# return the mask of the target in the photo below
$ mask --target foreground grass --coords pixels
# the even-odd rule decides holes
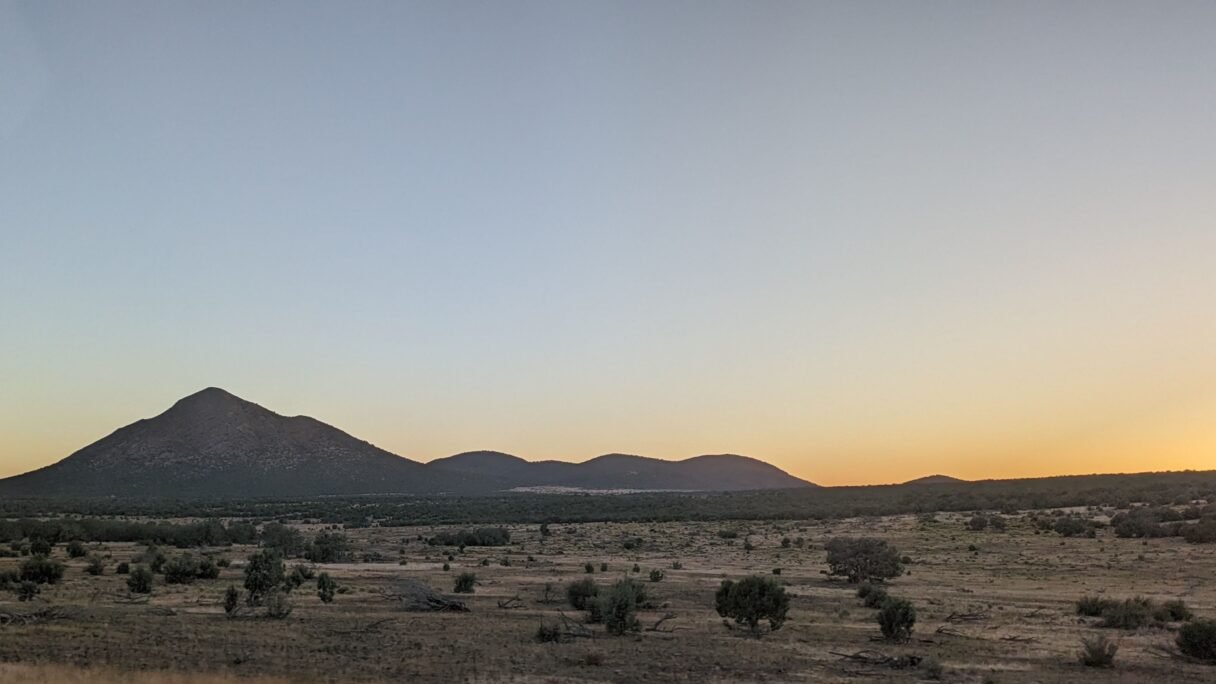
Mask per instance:
[[[85,668],[55,665],[0,664],[0,681],[9,684],[231,684],[237,682],[244,684],[286,684],[290,681],[301,681],[275,678],[240,678],[229,675],[204,674],[177,672],[133,672],[89,667]]]

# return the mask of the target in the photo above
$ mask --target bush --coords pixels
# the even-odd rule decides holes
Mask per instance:
[[[118,563],[115,569],[115,573],[121,575],[125,575],[129,573],[130,569],[130,564],[124,560],[123,562]]]
[[[150,594],[152,590],[154,579],[152,571],[146,567],[142,566],[137,566],[131,570],[127,578],[127,585],[130,592],[142,594]]]
[[[285,567],[280,553],[274,548],[262,550],[250,556],[245,569],[244,587],[247,593],[246,601],[249,606],[259,606],[277,588],[284,584],[285,578]]]
[[[196,568],[196,577],[200,579],[214,579],[218,578],[220,570],[218,564],[209,557],[206,557],[200,560]]]
[[[346,561],[352,556],[347,536],[339,532],[323,531],[317,533],[311,545],[305,550],[304,555],[306,559],[316,563],[332,563]]]
[[[47,540],[44,538],[39,537],[31,539],[29,550],[32,555],[36,555],[49,556],[53,550],[53,545]]]
[[[770,632],[780,629],[786,619],[789,606],[789,597],[782,586],[770,578],[759,576],[750,576],[737,581],[724,580],[715,594],[715,608],[720,616],[734,619],[736,623],[747,626],[753,634],[760,635],[759,624],[761,620],[768,620]]]
[[[20,579],[38,584],[56,584],[61,580],[64,574],[64,566],[61,562],[51,559],[44,555],[35,555],[22,563],[20,567]]]
[[[977,514],[970,519],[967,525],[968,529],[975,531],[981,531],[987,528],[989,524],[989,518],[986,516]]]
[[[448,532],[442,532],[430,538],[427,542],[432,545],[457,546],[463,547],[468,546],[504,546],[510,544],[510,533],[503,527],[485,527],[474,530],[462,530],[454,533]]]
[[[1051,528],[1059,534],[1066,537],[1072,537],[1084,533],[1088,527],[1085,522],[1075,517],[1065,516],[1056,519]]]
[[[226,615],[232,616],[238,608],[240,597],[240,592],[235,585],[229,585],[225,593],[223,606]]]
[[[888,592],[884,588],[875,586],[867,595],[863,597],[863,605],[867,608],[880,608],[884,602],[888,599]]]
[[[1194,524],[1186,525],[1181,528],[1183,538],[1190,543],[1216,543],[1216,517],[1208,517]]]
[[[161,572],[167,560],[164,554],[154,545],[149,545],[142,553],[134,558],[134,562],[145,564],[150,568],[152,572]]]
[[[925,678],[932,680],[938,680],[942,679],[944,673],[944,669],[940,661],[935,656],[930,656],[923,659],[919,666],[924,672]]]
[[[89,558],[85,568],[86,573],[92,576],[99,576],[104,574],[104,562],[99,556],[93,555],[89,557]]]
[[[672,569],[677,570],[679,570],[683,568],[682,563],[678,560],[674,560],[676,561],[672,561],[671,565]]]
[[[625,578],[613,584],[606,594],[597,599],[600,609],[601,618],[609,634],[618,635],[639,631],[640,625],[636,616],[636,606],[640,603],[639,596],[644,596],[644,592],[639,591],[640,587],[636,588],[633,579]]]
[[[1199,619],[1188,623],[1180,628],[1176,642],[1181,652],[1190,657],[1216,664],[1216,620]]]
[[[1099,624],[1100,627],[1134,630],[1148,625],[1152,620],[1152,605],[1151,601],[1142,597],[1136,597],[1119,602],[1115,602],[1105,608],[1101,614],[1102,620]]]
[[[1193,613],[1181,599],[1167,601],[1156,609],[1153,614],[1154,619],[1160,622],[1180,622],[1189,620],[1193,617]]]
[[[1103,635],[1088,639],[1082,639],[1082,647],[1078,655],[1080,662],[1087,667],[1111,667],[1118,649],[1118,644]]]
[[[277,590],[273,590],[265,597],[266,613],[267,617],[274,619],[284,619],[292,613],[293,607],[288,599],[286,592]]]
[[[897,549],[884,540],[873,538],[860,538],[839,537],[831,539],[826,546],[828,552],[827,559],[830,575],[846,577],[851,584],[871,580],[882,580],[897,577],[903,573],[900,557]]]
[[[41,590],[37,583],[30,581],[23,581],[16,587],[16,593],[18,601],[23,602],[31,601],[39,595]]]
[[[326,572],[321,572],[317,578],[317,593],[320,600],[324,603],[331,603],[334,599],[335,592],[337,588],[336,582]]]
[[[78,540],[72,540],[67,544],[66,549],[67,553],[70,558],[81,558],[87,555],[87,550],[83,544]]]
[[[665,574],[662,570],[656,569],[652,569],[649,573],[649,578],[651,582],[661,582],[664,578]]]
[[[718,537],[724,539],[736,539],[739,535],[736,530],[728,529],[724,529],[717,532]]]
[[[467,572],[463,572],[456,578],[453,591],[456,593],[474,593],[474,587],[476,580],[475,574]]]
[[[586,562],[584,565],[584,569],[587,574],[592,574],[595,570],[594,565],[590,562]]]
[[[545,643],[559,643],[563,641],[564,637],[562,630],[558,625],[554,624],[542,623],[538,628],[535,635],[536,642]]]
[[[177,556],[164,564],[163,573],[166,584],[190,584],[197,578],[198,564],[190,554],[186,553]]]
[[[1003,516],[997,515],[993,515],[988,518],[988,524],[990,528],[998,532],[1003,532],[1007,530],[1007,521]]]
[[[1115,604],[1115,601],[1096,596],[1085,596],[1076,602],[1076,614],[1081,616],[1096,617],[1101,616],[1104,611]]]
[[[609,568],[608,569],[608,565],[606,562],[602,562],[600,566],[600,571],[603,572],[607,572]]]
[[[573,608],[577,610],[584,610],[588,609],[590,603],[598,596],[599,588],[592,579],[584,579],[569,583],[566,588],[566,593],[568,601]]]
[[[908,600],[897,598],[888,598],[880,607],[877,616],[877,620],[884,638],[898,642],[905,642],[909,640],[916,620],[916,612],[914,607]]]

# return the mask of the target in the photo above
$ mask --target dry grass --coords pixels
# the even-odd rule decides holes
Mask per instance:
[[[512,547],[467,549],[442,570],[449,549],[427,546],[415,538],[433,528],[372,528],[351,531],[359,552],[378,552],[391,562],[337,564],[324,567],[347,591],[325,606],[307,585],[292,596],[296,609],[287,620],[227,619],[219,605],[225,586],[242,581],[240,567],[226,568],[219,579],[185,586],[157,586],[149,604],[121,603],[122,578],[111,574],[114,563],[137,552],[133,545],[110,544],[100,551],[111,555],[106,576],[88,577],[80,560],[69,561],[66,582],[43,592],[52,605],[74,607],[71,619],[0,628],[0,662],[20,660],[23,665],[0,673],[3,682],[219,682],[275,675],[290,681],[490,681],[551,682],[598,681],[855,681],[859,677],[912,682],[926,674],[915,668],[897,669],[839,656],[872,648],[887,656],[933,657],[943,665],[945,681],[976,682],[1211,682],[1216,669],[1156,655],[1174,636],[1168,629],[1152,628],[1120,633],[1116,667],[1097,671],[1077,663],[1077,643],[1099,632],[1091,619],[1078,619],[1073,604],[1080,596],[1182,598],[1201,617],[1216,616],[1216,548],[1190,545],[1178,539],[1118,540],[1105,531],[1095,540],[1034,533],[1028,523],[1012,521],[1009,533],[964,531],[964,515],[939,514],[940,524],[921,525],[913,516],[826,522],[554,524],[552,537],[541,538],[535,526],[512,526]],[[880,634],[872,610],[863,607],[852,586],[825,576],[823,544],[833,535],[883,536],[913,558],[911,574],[888,583],[889,593],[913,601],[919,614],[911,642],[895,645],[871,641]],[[675,630],[614,639],[594,625],[595,637],[561,644],[535,642],[537,625],[578,614],[563,604],[565,583],[587,577],[606,584],[631,571],[634,564],[656,605],[638,616],[647,627],[671,611]],[[725,628],[713,609],[713,594],[721,578],[770,573],[775,566],[794,597],[786,627],[757,641]],[[479,581],[468,613],[404,614],[380,593],[398,577],[418,578],[447,593],[460,571],[476,572]],[[241,561],[249,549],[214,549],[209,552]],[[541,603],[545,583],[551,583],[561,603]],[[785,536],[806,538],[806,548],[781,548]],[[33,610],[4,596],[0,610]],[[727,526],[742,531],[738,539],[723,539],[716,533]],[[519,595],[519,607],[501,609],[497,603]],[[623,540],[642,537],[642,547],[624,550]],[[161,671],[210,673],[172,679]],[[661,582],[644,581],[655,567],[665,572]],[[0,559],[0,570],[15,565],[18,559]],[[108,674],[97,667],[139,671]],[[30,664],[73,666],[45,670]],[[585,562],[593,562],[595,573],[584,574]],[[745,537],[756,549],[744,551]]]
[[[239,678],[233,675],[195,674],[180,672],[135,672],[89,667],[77,667],[58,665],[29,665],[0,663],[0,681],[9,684],[233,684],[237,682],[244,684],[289,684],[289,680],[278,678]]]

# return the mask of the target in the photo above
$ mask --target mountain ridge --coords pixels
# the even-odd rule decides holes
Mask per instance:
[[[499,451],[466,452],[424,463],[404,458],[309,416],[284,416],[216,387],[209,387],[182,398],[157,416],[139,419],[45,467],[0,480],[0,495],[81,497],[94,496],[161,497],[165,496],[280,497],[359,494],[486,494],[526,487],[559,487],[595,490],[619,489],[725,491],[816,486],[757,459],[735,455],[706,455],[675,461],[625,454],[605,454],[580,463],[557,461],[530,461]]]

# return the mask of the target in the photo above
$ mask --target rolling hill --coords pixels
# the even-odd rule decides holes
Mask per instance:
[[[691,490],[717,491],[803,487],[814,486],[764,462],[737,455],[710,455],[675,461],[620,454],[605,455],[580,464],[557,461],[532,462],[502,452],[482,451],[459,454],[425,464],[400,457],[308,416],[286,417],[217,388],[209,388],[181,399],[160,415],[130,424],[49,466],[0,481],[0,496],[177,498],[283,498],[347,494],[485,494],[523,487],[562,487],[588,489]]]

